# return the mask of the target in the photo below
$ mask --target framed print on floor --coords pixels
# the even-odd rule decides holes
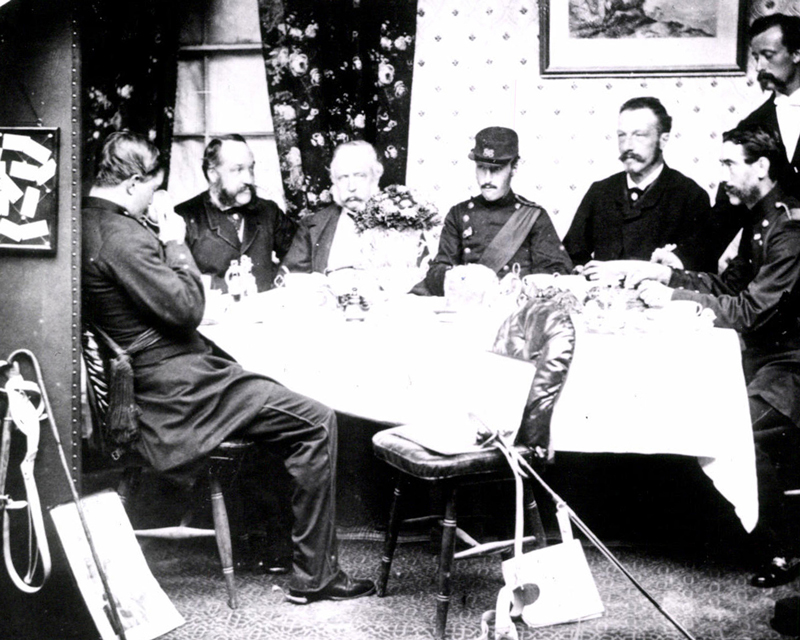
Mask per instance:
[[[540,63],[542,76],[575,76],[744,74],[746,69],[745,22],[745,0],[590,0],[540,0]]]

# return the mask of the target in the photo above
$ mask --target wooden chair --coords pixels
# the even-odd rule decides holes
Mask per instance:
[[[396,433],[396,429],[388,429],[374,434],[373,445],[375,455],[397,471],[397,480],[391,504],[377,587],[378,597],[386,596],[386,589],[401,522],[401,498],[409,477],[440,486],[444,501],[444,514],[442,518],[442,534],[437,579],[435,636],[444,638],[451,591],[451,573],[453,560],[481,555],[509,548],[513,545],[513,540],[479,544],[457,527],[457,491],[466,485],[514,479],[507,460],[499,450],[491,448],[482,451],[451,455],[439,455]],[[525,503],[526,525],[532,534],[523,539],[537,548],[545,546],[546,538],[537,504],[529,483],[525,482]],[[536,458],[534,451],[526,447],[518,447],[518,451],[533,465]],[[455,545],[457,537],[470,546],[465,550],[455,554]]]
[[[464,485],[514,478],[503,452],[495,448],[453,455],[438,454],[398,434],[396,428],[378,432],[373,438],[373,448],[377,457],[391,466],[397,472],[397,482],[392,500],[377,588],[379,598],[385,595],[400,525],[400,501],[404,484],[411,478],[441,486],[444,502],[443,529],[438,571],[438,586],[435,631],[437,638],[444,638],[451,590],[450,579],[453,560],[512,547],[513,540],[480,545],[457,528],[456,501],[458,489]],[[552,408],[565,378],[574,352],[574,330],[568,312],[558,300],[532,299],[507,319],[499,330],[494,350],[499,353],[535,362],[536,367],[518,439],[531,446],[518,445],[516,450],[533,466],[540,461],[537,451],[546,450],[549,445],[549,424]],[[523,539],[538,548],[546,545],[545,533],[530,481],[523,483],[525,493],[524,504],[527,528],[533,535]],[[472,547],[455,554],[455,543],[458,536]]]
[[[221,562],[223,575],[226,584],[229,608],[235,609],[239,606],[235,582],[231,530],[222,485],[230,486],[235,478],[243,458],[254,446],[254,442],[238,439],[231,439],[223,442],[203,460],[196,473],[207,473],[214,529],[189,527],[191,511],[187,512],[177,526],[135,530],[136,536],[176,540],[215,536]],[[104,440],[103,436],[109,389],[106,374],[106,363],[96,336],[91,329],[85,327],[82,338],[83,345],[82,354],[85,367],[87,399],[93,424],[92,435],[95,448],[105,453],[115,467],[122,469],[122,475],[117,491],[123,504],[128,507],[138,488],[143,471],[151,466],[138,452],[130,448],[115,446]]]

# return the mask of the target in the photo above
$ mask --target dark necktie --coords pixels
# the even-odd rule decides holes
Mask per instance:
[[[633,203],[637,202],[643,194],[643,190],[636,187],[628,189],[629,200]]]
[[[241,238],[241,229],[243,221],[242,215],[238,213],[231,214],[231,216],[236,232],[237,237]]]

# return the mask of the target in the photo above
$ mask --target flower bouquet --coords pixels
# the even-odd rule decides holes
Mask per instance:
[[[415,191],[405,185],[390,185],[371,198],[366,204],[364,210],[356,217],[355,222],[357,230],[362,233],[368,229],[379,229],[405,231],[410,230],[424,231],[429,230],[439,223],[438,210],[432,203],[422,200]]]
[[[355,218],[356,229],[365,240],[363,262],[366,268],[375,270],[382,288],[388,292],[405,294],[424,274],[423,259],[428,248],[426,232],[439,224],[438,210],[435,205],[423,199],[412,189],[403,185],[391,185],[372,197],[366,204],[364,209]]]

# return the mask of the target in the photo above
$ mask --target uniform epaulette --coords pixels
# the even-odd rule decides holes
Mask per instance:
[[[775,203],[776,208],[782,208],[784,211],[788,219],[794,221],[800,221],[800,203],[794,201],[789,204],[781,201]],[[797,206],[790,207],[790,204]]]
[[[527,199],[518,194],[514,193],[515,197],[518,202],[524,205],[530,206],[533,207],[542,208],[538,204],[533,201]]]

